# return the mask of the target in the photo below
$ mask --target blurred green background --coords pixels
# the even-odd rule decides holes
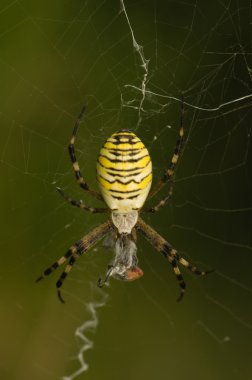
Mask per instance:
[[[0,146],[1,187],[0,191],[1,223],[1,303],[0,324],[1,328],[0,377],[5,380],[104,379],[173,379],[236,380],[252,378],[251,350],[252,326],[251,314],[252,286],[251,282],[252,246],[251,221],[251,98],[251,1],[212,1],[124,1],[126,15],[121,1],[59,1],[2,0],[0,6],[1,133]],[[119,128],[133,129],[150,150],[153,161],[155,181],[161,175],[172,154],[178,131],[182,92],[186,103],[184,121],[187,139],[185,149],[176,172],[174,198],[158,215],[142,216],[185,256],[203,268],[215,268],[216,272],[206,278],[197,278],[183,270],[188,289],[183,301],[177,304],[178,284],[167,262],[139,236],[138,244],[140,265],[146,275],[140,280],[129,284],[111,280],[111,286],[100,292],[96,286],[97,279],[104,274],[113,254],[99,245],[79,261],[64,285],[63,294],[67,302],[63,306],[57,299],[55,286],[60,270],[42,283],[35,285],[35,280],[48,265],[65,253],[70,245],[103,220],[104,216],[88,215],[66,204],[54,188],[60,186],[77,199],[84,199],[91,205],[99,204],[83,193],[74,180],[67,149],[74,122],[83,104],[89,105],[77,139],[77,154],[83,172],[89,184],[96,188],[95,173],[96,158],[103,141]],[[80,364],[76,357],[84,345],[84,360],[90,367],[77,377]],[[145,86],[148,91],[144,95],[140,90]],[[142,66],[145,61],[148,72]]]

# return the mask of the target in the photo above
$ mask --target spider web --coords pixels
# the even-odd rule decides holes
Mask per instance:
[[[0,109],[2,138],[0,143],[2,232],[1,247],[3,261],[0,274],[2,301],[1,326],[6,327],[1,333],[2,345],[0,367],[1,377],[11,379],[66,379],[128,378],[163,379],[169,376],[177,380],[192,376],[196,379],[245,379],[251,377],[251,297],[252,289],[250,269],[252,244],[251,237],[251,69],[251,1],[217,1],[212,4],[194,0],[183,1],[149,2],[140,0],[31,2],[27,0],[2,1],[0,8],[0,59],[2,86]],[[41,271],[64,253],[70,245],[103,220],[103,216],[84,214],[66,204],[54,190],[59,185],[75,199],[83,199],[93,207],[98,203],[80,191],[75,181],[67,151],[67,144],[76,118],[84,103],[88,108],[77,139],[77,155],[84,175],[91,187],[96,188],[95,173],[96,158],[103,141],[120,127],[134,130],[148,148],[152,157],[155,181],[161,176],[171,157],[177,137],[181,114],[182,96],[185,110],[183,121],[186,133],[186,144],[175,175],[173,200],[157,214],[142,216],[182,254],[202,268],[216,268],[215,273],[205,278],[197,278],[183,270],[187,291],[183,302],[177,304],[178,285],[167,262],[142,239],[138,240],[139,261],[145,275],[141,280],[128,284],[112,281],[110,287],[101,291],[96,287],[96,280],[105,273],[112,254],[99,244],[77,263],[64,285],[63,291],[66,305],[60,304],[55,295],[55,284],[59,271],[38,286],[33,283]],[[156,197],[158,201],[166,194],[167,188]]]

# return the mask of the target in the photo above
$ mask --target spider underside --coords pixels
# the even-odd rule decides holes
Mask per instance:
[[[143,212],[155,213],[171,199],[173,191],[172,179],[177,162],[182,150],[184,139],[183,116],[183,102],[182,107],[179,135],[172,158],[161,180],[150,190],[152,174],[150,157],[147,150],[139,139],[130,131],[122,130],[112,135],[106,142],[101,150],[97,165],[97,179],[101,189],[101,193],[91,190],[82,175],[75,154],[75,143],[76,135],[85,111],[85,106],[76,121],[68,148],[76,179],[80,187],[87,193],[99,200],[107,203],[108,207],[99,208],[89,207],[82,201],[78,201],[71,198],[61,189],[57,189],[67,202],[85,211],[93,213],[104,213],[111,212],[109,219],[95,228],[71,246],[65,254],[45,270],[43,274],[36,281],[38,282],[50,274],[61,265],[67,262],[64,270],[56,283],[59,300],[64,303],[60,290],[67,276],[77,259],[85,253],[100,240],[105,237],[104,245],[114,249],[114,258],[107,271],[105,278],[98,280],[98,286],[102,286],[107,283],[110,277],[126,281],[132,281],[141,277],[144,273],[138,266],[136,239],[137,232],[141,233],[157,251],[161,252],[164,257],[171,265],[180,287],[180,293],[178,300],[182,299],[186,286],[178,265],[180,264],[188,269],[196,275],[205,275],[213,271],[202,271],[185,259],[160,235],[138,215]],[[166,196],[152,207],[147,209],[142,207],[146,199],[150,199],[160,191],[166,183],[170,184],[169,189]]]

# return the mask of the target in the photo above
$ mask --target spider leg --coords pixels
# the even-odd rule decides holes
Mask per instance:
[[[156,249],[163,254],[164,257],[168,259],[173,268],[173,270],[179,283],[180,289],[180,295],[177,301],[180,301],[184,294],[186,286],[181,273],[178,266],[178,262],[184,266],[197,275],[205,275],[213,271],[200,271],[197,267],[186,260],[181,256],[178,253],[168,242],[151,227],[147,224],[139,217],[136,227],[143,235],[153,246]]]
[[[104,223],[95,228],[90,232],[71,246],[67,252],[58,260],[45,270],[43,274],[36,280],[37,283],[49,275],[61,265],[69,258],[69,261],[56,284],[59,299],[64,302],[61,296],[60,289],[63,283],[71,269],[77,258],[79,258],[82,254],[86,252],[106,234],[113,228],[113,225],[110,219]]]
[[[214,270],[212,269],[207,271],[203,271],[199,269],[199,268],[188,261],[182,257],[176,252],[176,258],[180,264],[182,264],[184,266],[193,273],[200,276],[203,276],[214,272]]]
[[[98,287],[102,288],[108,281],[109,277],[111,276],[113,271],[114,271],[114,266],[112,265],[110,266],[109,266],[105,279],[99,278],[97,283]]]
[[[182,151],[184,140],[184,129],[183,125],[184,107],[183,99],[182,97],[181,106],[181,114],[180,123],[179,136],[177,140],[173,155],[171,160],[163,176],[160,181],[156,184],[149,194],[148,199],[152,198],[155,195],[161,190],[166,183],[172,179],[175,169],[177,163],[180,155]],[[156,205],[154,208],[157,207]]]
[[[36,282],[38,282],[42,280],[47,276],[49,275],[60,266],[70,257],[71,257],[76,250],[75,245],[74,245],[70,247],[66,253],[51,265],[51,266],[44,270],[43,275],[39,276],[36,280]]]
[[[83,210],[88,211],[92,213],[103,213],[108,211],[108,209],[106,208],[96,208],[90,207],[85,205],[82,200],[80,200],[78,201],[73,199],[62,190],[61,188],[57,187],[56,188],[59,193],[66,201],[72,205],[82,209]]]
[[[72,161],[73,169],[74,170],[76,179],[79,184],[81,188],[96,198],[102,201],[104,201],[100,193],[97,192],[90,189],[88,185],[85,181],[81,173],[80,168],[80,167],[76,158],[75,151],[75,141],[78,129],[83,118],[86,107],[84,106],[81,111],[75,123],[72,135],[70,142],[68,146],[68,149],[71,161]]]
[[[142,212],[148,212],[153,213],[158,212],[160,208],[164,206],[172,197],[173,193],[173,185],[171,184],[168,194],[162,199],[154,206],[150,207],[151,208],[145,209],[145,208],[140,211]]]
[[[71,270],[78,257],[78,256],[77,254],[75,258],[75,256],[71,256],[69,261],[65,268],[60,277],[56,283],[58,297],[61,302],[64,303],[66,303],[65,302],[61,294],[60,288],[61,288],[64,281]],[[83,252],[79,254],[79,256],[80,256]]]

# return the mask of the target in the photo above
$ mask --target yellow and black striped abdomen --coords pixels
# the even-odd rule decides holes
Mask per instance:
[[[138,137],[130,131],[122,130],[114,134],[106,141],[99,154],[97,165],[97,179],[104,199],[111,210],[117,210],[120,212],[127,212],[141,208],[145,201],[150,189],[152,180],[152,163],[147,149]]]

